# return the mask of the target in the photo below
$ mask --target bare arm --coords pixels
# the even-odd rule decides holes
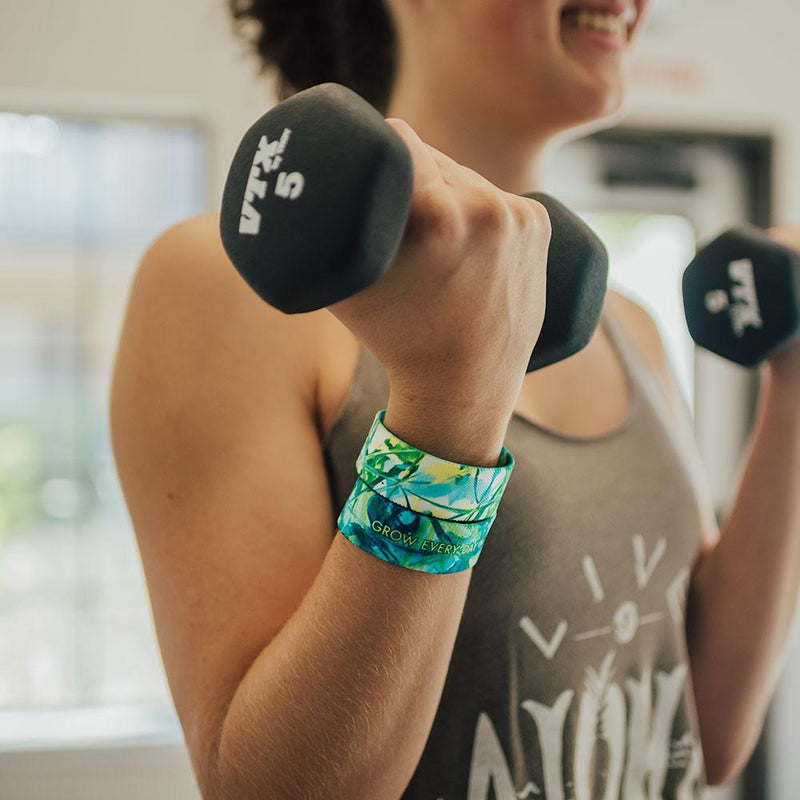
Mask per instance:
[[[395,567],[368,555],[337,534],[313,586],[282,630],[257,657],[235,694],[222,729],[217,778],[221,798],[400,798],[420,759],[439,702],[464,605],[472,570],[448,576],[427,575]]]
[[[263,304],[232,271],[209,222],[194,220],[172,228],[148,251],[134,284],[116,366],[111,405],[112,433],[118,468],[136,532],[167,676],[202,792],[208,799],[399,798],[422,755],[442,690],[472,572],[433,576],[395,567],[361,551],[334,531],[338,508],[332,507],[314,416],[314,321],[283,316]],[[506,427],[464,419],[458,424],[390,400],[386,423],[391,430],[435,454],[469,463],[497,463]]]
[[[390,565],[362,551],[337,534],[314,584],[286,625],[260,654],[238,688],[224,722],[219,750],[218,777],[222,797],[327,798],[400,798],[421,757],[439,702],[460,622],[472,570],[445,576],[420,573]],[[390,398],[385,424],[400,437],[442,457],[469,463],[498,463],[503,433],[498,427],[491,437],[468,436],[465,426],[457,431],[448,417],[437,419],[430,409],[406,416]]]
[[[693,677],[703,731],[703,741],[711,762],[719,765],[718,782],[732,781],[747,762],[760,735],[768,706],[777,685],[800,589],[800,380],[795,387],[783,383],[773,374],[765,374],[755,430],[751,440],[745,468],[730,514],[723,526],[719,544],[701,560],[691,584],[686,618]]]
[[[710,525],[690,581],[686,618],[687,643],[707,773],[710,784],[731,783],[745,766],[757,742],[782,668],[800,588],[800,346],[796,345],[779,364],[762,368],[762,388],[757,419],[735,500],[718,536]],[[656,366],[673,397],[680,392],[659,341],[648,337]],[[677,401],[673,403],[677,434],[695,451],[688,438],[691,423]],[[659,335],[650,321],[653,335]]]

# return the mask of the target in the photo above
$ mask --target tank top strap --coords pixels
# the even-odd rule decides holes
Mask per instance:
[[[649,367],[640,349],[633,341],[628,331],[625,330],[617,312],[613,307],[611,301],[604,304],[601,316],[602,323],[624,366],[630,377],[638,382],[642,375],[642,372],[649,373]]]
[[[637,343],[631,332],[624,327],[619,315],[610,302],[605,302],[602,314],[602,322],[626,370],[635,402],[639,404],[639,416],[643,411],[645,417],[651,417],[651,421],[664,426],[671,427],[671,414],[668,400],[664,385],[657,375],[653,365]]]

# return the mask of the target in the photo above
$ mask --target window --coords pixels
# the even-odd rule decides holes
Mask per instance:
[[[147,719],[171,719],[170,703],[156,642],[136,545],[112,461],[106,413],[111,367],[130,280],[146,246],[170,224],[206,209],[206,136],[195,123],[162,121],[82,120],[0,112],[0,747],[79,734],[84,720],[105,734],[131,709],[145,728]],[[59,724],[51,714],[58,710],[65,714]],[[130,729],[130,714],[119,727]],[[48,719],[46,732],[36,720]]]
[[[633,212],[592,211],[581,215],[604,242],[609,252],[610,266],[609,284],[647,309],[658,326],[669,358],[690,410],[694,405],[694,346],[686,328],[683,306],[681,282],[683,272],[694,256],[696,248],[696,233],[689,220],[679,215]]]

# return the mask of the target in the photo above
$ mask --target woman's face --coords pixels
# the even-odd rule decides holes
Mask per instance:
[[[617,112],[622,102],[627,78],[630,42],[650,0],[402,0],[417,4],[417,21],[425,27],[422,33],[430,59],[428,68],[437,70],[437,85],[469,93],[473,102],[485,102],[487,111],[553,132]]]

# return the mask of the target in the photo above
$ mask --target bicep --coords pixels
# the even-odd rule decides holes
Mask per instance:
[[[303,331],[287,338],[286,323],[260,301],[240,292],[238,275],[230,285],[202,272],[213,267],[192,262],[192,279],[180,274],[186,256],[179,245],[176,254],[162,247],[146,254],[134,284],[118,353],[111,400],[112,437],[119,474],[137,538],[161,652],[172,695],[193,757],[202,762],[237,685],[251,664],[300,603],[322,565],[336,526],[313,411],[303,396],[298,364],[302,363]]]

